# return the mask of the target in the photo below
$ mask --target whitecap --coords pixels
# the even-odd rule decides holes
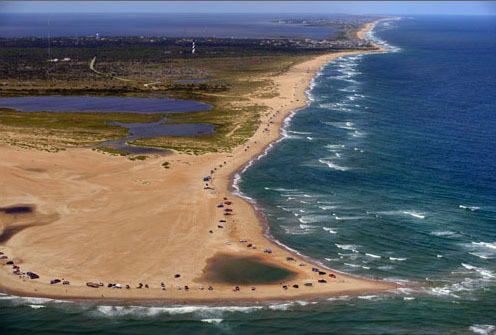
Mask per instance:
[[[483,242],[472,242],[473,245],[496,250],[496,242],[491,243]]]
[[[360,265],[348,263],[345,263],[343,264],[354,268],[359,268],[362,266]]]
[[[336,206],[328,205],[324,205],[322,206],[318,206],[319,208],[323,210],[328,210],[335,209],[338,207]]]
[[[496,326],[494,325],[487,325],[475,324],[471,326],[470,325],[469,330],[476,334],[485,335],[495,335],[496,333]]]
[[[459,208],[464,209],[471,211],[475,211],[480,209],[480,207],[476,206],[469,206],[463,205],[459,205]]]
[[[478,257],[482,259],[491,259],[496,257],[496,243],[480,242],[472,242],[468,244],[463,245],[472,251],[468,253],[472,255]]]
[[[340,296],[328,298],[327,300],[330,301],[347,301],[353,299],[349,296],[345,295],[344,296]]]
[[[10,300],[12,304],[19,305],[35,305],[39,306],[41,305],[45,305],[49,303],[69,303],[69,302],[61,300],[47,298],[33,297],[24,297],[12,295],[11,295],[4,294],[0,295],[0,300],[4,300],[8,301]]]
[[[365,253],[365,255],[370,257],[373,258],[378,259],[383,258],[379,255],[377,255],[369,253]]]
[[[330,233],[331,234],[337,234],[337,230],[333,228],[323,227],[323,231],[324,230]]]
[[[30,305],[28,306],[34,309],[37,309],[44,308],[47,306],[41,305]]]
[[[469,270],[473,270],[477,267],[471,265],[462,263],[461,265],[465,268]]]
[[[352,93],[356,92],[356,88],[352,87],[348,87],[344,88],[338,89],[339,91],[347,93]]]
[[[371,300],[375,300],[381,297],[377,295],[365,295],[363,296],[358,296],[358,299]]]
[[[318,161],[323,164],[327,165],[329,168],[340,171],[346,171],[350,169],[347,167],[340,166],[328,160],[324,159],[319,159]]]
[[[305,132],[297,131],[296,131],[291,130],[287,132],[290,133],[302,135],[310,135],[313,133],[309,132]]]
[[[319,227],[311,225],[303,224],[298,225],[301,227],[299,228],[306,230],[318,228]]]
[[[325,145],[325,148],[330,149],[338,149],[345,148],[346,146],[342,144],[329,144]]]
[[[358,251],[353,250],[353,253],[338,253],[339,257],[342,259],[347,258],[351,260],[355,260],[357,259],[359,255],[358,256]]]
[[[495,274],[490,270],[489,269],[473,266],[469,264],[463,263],[460,264],[466,269],[471,271],[475,271],[477,273],[484,279],[491,279],[496,278]]]
[[[449,231],[436,231],[429,233],[432,235],[441,237],[444,236],[450,237],[451,236],[455,236],[456,234],[455,232]]]
[[[271,190],[279,192],[295,192],[300,190],[297,189],[292,189],[278,188],[274,188],[266,187],[263,189],[267,190]]]
[[[420,219],[424,219],[426,217],[425,214],[420,213],[415,211],[403,211],[404,214]]]
[[[304,138],[304,137],[296,135],[293,135],[285,134],[283,135],[285,139],[294,140],[303,140]]]
[[[200,321],[204,323],[215,324],[219,324],[224,320],[222,319],[215,318],[211,319],[201,319]]]
[[[372,27],[365,35],[366,39],[370,41],[375,44],[376,44],[385,48],[387,52],[393,52],[393,53],[401,51],[401,48],[388,44],[387,42],[379,38],[375,35],[375,31],[377,26],[377,23],[372,26]],[[386,23],[387,22],[382,21],[382,26],[383,28]],[[392,25],[388,25],[387,27],[389,30],[391,26],[392,28]]]
[[[362,132],[355,130],[352,134],[353,137],[360,138],[365,137],[367,134],[364,132]]]
[[[493,258],[491,256],[491,255],[486,254],[484,253],[470,252],[469,254],[485,260]]]
[[[286,226],[282,225],[281,227],[283,228],[286,234],[293,235],[306,235],[311,233],[314,232],[307,229],[302,229],[299,227],[290,226]]]
[[[340,249],[345,250],[353,251],[357,251],[358,247],[360,247],[359,245],[347,244],[337,244],[336,242],[335,246]]]
[[[335,219],[338,220],[345,220],[343,221],[350,220],[358,220],[366,218],[365,216],[335,216]]]
[[[322,123],[327,125],[342,129],[349,130],[355,130],[354,123],[352,122],[333,122],[323,121]]]
[[[405,295],[417,294],[419,292],[416,290],[411,288],[405,287],[399,287],[395,289],[394,288],[394,293]],[[405,280],[396,280],[388,279],[388,281],[392,281],[397,283],[401,285],[408,285],[409,282]]]
[[[281,311],[285,311],[289,309],[294,304],[290,303],[283,303],[285,304],[271,305],[268,308],[271,310]]]
[[[395,261],[405,261],[408,259],[406,258],[401,258],[389,257],[390,260]]]
[[[394,266],[390,265],[386,265],[378,267],[379,270],[388,271],[394,269]]]
[[[331,262],[339,261],[339,258],[324,258],[326,261]]]
[[[322,222],[324,222],[329,220],[329,216],[323,215],[305,215],[300,218],[299,221],[304,224]]]
[[[463,274],[470,276],[464,278],[459,282],[451,283],[441,287],[437,287],[426,289],[426,292],[434,295],[445,296],[449,296],[457,298],[460,298],[460,296],[454,293],[465,292],[470,292],[479,290],[484,289],[487,285],[491,285],[494,281],[496,277],[495,273],[487,269],[474,266],[466,263],[461,263],[462,267],[467,271],[458,273]]]
[[[163,314],[174,315],[201,313],[212,313],[217,314],[227,312],[238,312],[247,313],[262,309],[264,306],[215,306],[217,307],[209,306],[194,306],[196,305],[186,306],[160,307],[134,306],[112,306],[102,305],[96,307],[96,312],[101,315],[113,317],[124,316],[151,317]]]
[[[372,213],[370,214],[383,215],[399,216],[408,215],[418,219],[423,219],[425,218],[425,214],[410,210],[394,210],[392,211],[385,211]]]
[[[457,295],[453,294],[449,287],[435,287],[428,290],[428,294],[429,293],[436,296],[451,296],[457,298],[461,298]]]

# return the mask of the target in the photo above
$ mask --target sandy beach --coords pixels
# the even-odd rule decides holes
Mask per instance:
[[[382,291],[396,288],[397,284],[353,277],[318,265],[266,238],[259,216],[251,204],[231,192],[234,175],[281,137],[280,131],[286,117],[293,111],[306,106],[305,91],[320,68],[337,57],[364,52],[356,51],[323,55],[298,64],[282,75],[271,79],[277,86],[280,95],[265,99],[250,97],[248,103],[268,106],[268,112],[262,116],[259,128],[251,139],[228,154],[208,154],[197,156],[174,153],[141,161],[131,161],[124,157],[107,156],[84,148],[70,149],[56,153],[50,153],[4,146],[0,147],[0,207],[18,206],[32,206],[32,212],[11,214],[0,211],[1,251],[0,282],[1,290],[11,294],[69,299],[140,300],[165,300],[177,302],[288,300]],[[235,291],[235,285],[205,280],[205,269],[209,261],[226,255],[251,256],[295,273],[292,279],[272,284],[242,285]],[[14,265],[24,272],[30,271],[39,275],[38,280],[13,274]],[[50,279],[68,280],[70,285],[50,284]],[[365,26],[357,35],[362,39],[372,23]],[[86,282],[104,283],[104,287],[87,287]],[[123,288],[107,288],[108,283],[119,283]],[[169,161],[170,168],[161,167],[164,161]],[[207,176],[212,178],[207,183],[203,180]]]

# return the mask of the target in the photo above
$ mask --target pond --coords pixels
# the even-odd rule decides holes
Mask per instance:
[[[31,96],[27,97],[20,97],[0,98],[0,107],[15,109],[20,112],[76,112],[87,113],[91,112],[112,113],[162,114],[171,113],[180,113],[211,110],[212,106],[204,103],[190,100],[181,100],[162,97],[145,98],[123,97],[66,96]],[[127,128],[131,135],[125,138],[102,143],[98,146],[106,146],[114,149],[128,152],[132,154],[163,153],[167,150],[153,148],[147,148],[127,145],[126,143],[131,140],[164,136],[197,136],[214,133],[215,125],[205,123],[189,124],[166,124],[167,119],[163,119],[157,122],[145,123],[129,123],[111,122],[110,124]]]
[[[195,111],[203,111],[211,109],[211,105],[191,100],[182,100],[166,98],[146,98],[124,97],[106,97],[84,96],[31,96],[27,97],[18,97],[0,98],[0,107],[9,108],[13,108],[22,112],[37,112],[41,111],[50,112],[84,112],[121,113],[156,114],[169,113],[181,113]]]
[[[224,254],[220,254],[215,256],[208,261],[205,271],[204,279],[208,281],[229,284],[247,285],[260,284],[271,284],[289,280],[295,277],[296,273],[286,269],[264,261],[262,258],[250,256],[236,256]]]

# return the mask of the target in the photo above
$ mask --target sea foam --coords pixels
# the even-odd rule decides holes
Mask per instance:
[[[347,171],[351,168],[347,167],[338,165],[330,161],[329,160],[329,159],[322,158],[318,160],[321,164],[327,165],[330,169],[341,171]]]
[[[470,325],[469,330],[476,334],[485,335],[496,335],[496,326],[494,325],[487,325],[479,324],[475,324],[471,326]]]

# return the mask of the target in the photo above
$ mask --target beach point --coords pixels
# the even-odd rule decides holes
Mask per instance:
[[[0,287],[2,291],[14,295],[72,299],[94,299],[103,300],[197,302],[289,300],[359,294],[396,289],[396,283],[355,277],[335,271],[287,248],[272,239],[261,214],[251,203],[238,195],[233,187],[234,180],[244,167],[265,152],[269,146],[280,139],[285,120],[290,114],[306,106],[305,92],[320,69],[332,60],[343,56],[367,52],[361,50],[321,55],[300,63],[279,76],[270,78],[277,88],[278,95],[265,98],[248,96],[244,104],[267,106],[267,111],[261,118],[257,131],[247,142],[228,153],[209,153],[195,156],[172,152],[166,156],[169,166],[164,170],[162,156],[140,161],[132,161],[122,157],[106,156],[86,148],[78,148],[52,153],[6,146],[0,148],[1,189],[0,234]],[[369,23],[357,34],[362,40],[375,23]],[[378,46],[375,52],[384,52]]]

